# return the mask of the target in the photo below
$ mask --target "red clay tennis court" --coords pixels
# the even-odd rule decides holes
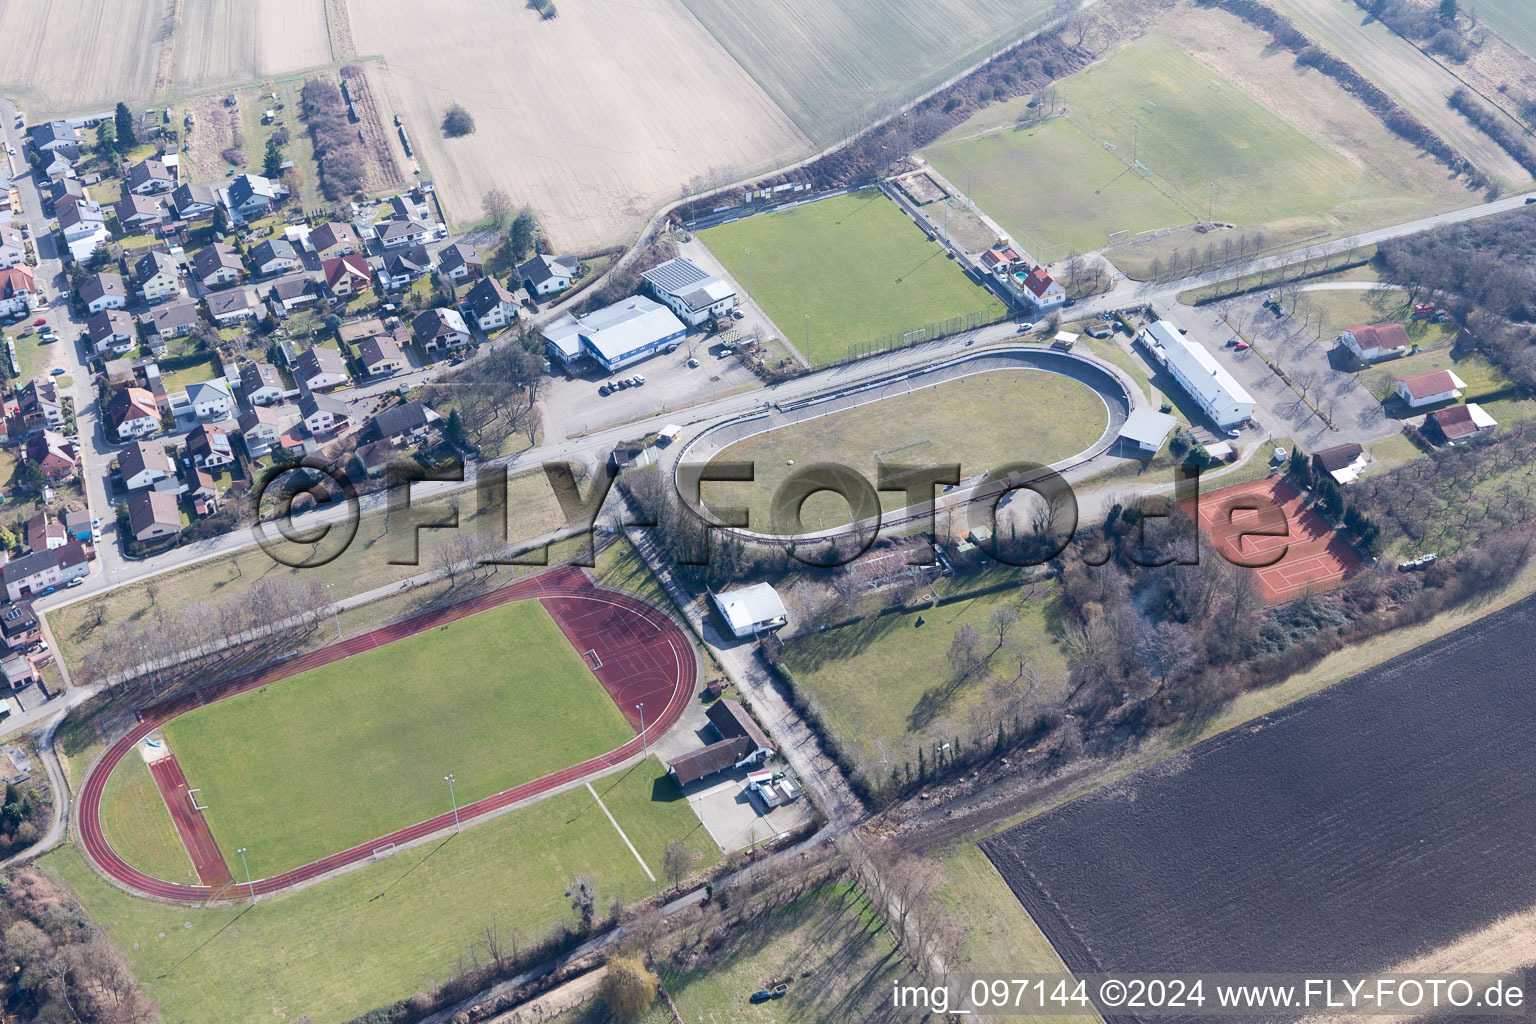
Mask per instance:
[[[654,742],[678,721],[692,696],[697,679],[697,660],[690,637],[670,616],[634,595],[597,586],[580,568],[562,566],[448,607],[434,609],[264,669],[252,671],[192,694],[180,695],[140,711],[138,725],[112,745],[89,771],[82,786],[77,813],[83,848],[97,867],[125,889],[155,898],[199,903],[236,895],[204,817],[194,804],[176,762],[154,775],[202,880],[197,886],[148,876],[122,859],[108,842],[101,828],[101,798],[111,771],[141,741],[167,721],[188,710],[334,662],[507,602],[532,598],[540,601],[636,729],[637,736],[612,751],[458,808],[458,817],[466,822],[620,764],[644,750],[636,704],[645,703],[645,738]],[[451,811],[273,876],[253,880],[251,895],[278,892],[346,866],[370,860],[378,850],[402,845],[455,826]]]
[[[1303,497],[1283,479],[1272,477],[1200,494],[1197,517],[1199,526],[1217,552],[1235,564],[1252,568],[1258,578],[1267,603],[1277,604],[1338,586],[1365,565],[1358,553],[1324,521],[1318,513],[1305,505]]]

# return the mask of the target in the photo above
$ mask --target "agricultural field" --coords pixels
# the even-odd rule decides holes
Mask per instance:
[[[235,849],[248,846],[251,872],[266,878],[443,812],[448,795],[443,776],[454,773],[458,800],[466,804],[619,747],[632,736],[624,717],[540,603],[527,599],[507,604],[268,686],[195,709],[167,723],[163,731],[191,786],[196,787],[226,863],[236,863]]]
[[[983,7],[960,0],[882,2],[878,0],[841,0],[815,5],[788,0],[746,5],[726,0],[682,0],[688,9],[817,146],[829,145],[989,56],[1003,45],[1018,40],[1048,20],[1052,5],[1044,0],[1003,0]]]
[[[853,755],[872,784],[878,787],[907,762],[917,771],[917,749],[930,741],[951,741],[958,734],[970,734],[973,713],[983,713],[996,702],[993,685],[1016,683],[1026,676],[1008,652],[995,649],[996,633],[989,623],[996,608],[1013,605],[1020,615],[1007,641],[1028,653],[1028,670],[1039,678],[1032,699],[1048,702],[1059,696],[1067,665],[1056,632],[1060,614],[1055,586],[1043,583],[1024,587],[1010,586],[912,611],[885,614],[790,640],[782,658],[800,692],[811,702],[828,728]],[[981,632],[983,668],[958,681],[948,656],[956,631],[967,624]]]
[[[247,904],[218,907],[170,906],[130,896],[99,878],[72,845],[51,853],[41,862],[44,869],[70,887],[127,958],[168,1024],[310,1018],[317,1024],[338,1024],[381,1004],[408,996],[457,973],[456,959],[472,947],[487,924],[520,929],[525,946],[556,925],[575,923],[563,887],[580,871],[596,875],[602,909],[616,896],[628,902],[650,895],[666,883],[652,883],[584,786],[578,787],[311,887]],[[658,878],[663,847],[670,837],[682,837],[704,869],[720,856],[660,763],[653,758],[642,766],[594,780],[592,785]]]
[[[1528,3],[1523,0],[1483,0],[1477,6],[1476,11],[1478,18],[1505,39],[1528,56],[1536,57],[1536,20]]]
[[[751,297],[814,365],[845,358],[851,346],[973,313],[1001,314],[1002,303],[970,280],[895,204],[873,189],[812,202],[792,209],[745,218],[700,232],[698,236],[744,288],[750,275]]]
[[[33,124],[55,114],[110,110],[118,100],[146,100],[155,90],[157,56],[166,39],[164,0],[82,0],[76,3],[40,4],[26,0],[0,0],[0,39],[5,39],[6,59],[0,69],[0,93],[15,99]]]
[[[333,60],[326,23],[324,0],[266,0],[259,4],[240,3],[235,0],[182,0],[177,21],[174,87],[178,94],[243,83],[328,63]]]
[[[1034,245],[1048,260],[1133,239],[1138,232],[1187,224],[1207,216],[1237,225],[1237,234],[1264,235],[1268,245],[1321,239],[1472,203],[1475,197],[1419,152],[1388,133],[1375,115],[1318,73],[1296,68],[1290,55],[1269,52],[1264,35],[1221,11],[1182,8],[1120,53],[1059,82],[1058,93],[1067,115],[1042,123],[1013,123],[1028,113],[1019,100],[1000,105],[960,125],[922,154],[962,189],[969,177],[975,200],[1027,245]],[[1112,258],[1128,272],[1143,274],[1153,258],[1167,260],[1174,249],[1193,252],[1235,241],[1231,233],[1203,234],[1182,230],[1111,250]],[[1151,173],[1140,182],[1129,168],[1133,154]],[[1043,182],[1039,189],[1019,189],[1020,181]]]
[[[1529,928],[1500,930],[1499,925],[1536,903],[1536,824],[1506,811],[1536,799],[1536,761],[1528,740],[1536,715],[1528,698],[1527,647],[1536,619],[1536,601],[1528,598],[1404,655],[1026,822],[982,842],[982,847],[1073,971],[1120,970],[1305,971],[1323,962],[1340,971],[1396,971],[1411,961],[1489,971],[1514,969],[1529,962]],[[1479,949],[1475,958],[1447,957],[1452,945]]]
[[[852,408],[759,433],[728,445],[714,459],[753,462],[756,472],[753,482],[712,482],[705,485],[707,502],[717,507],[740,506],[751,510],[753,528],[774,533],[770,512],[774,493],[796,466],[828,461],[850,466],[875,482],[883,465],[926,465],[959,463],[961,480],[1009,463],[1028,460],[1046,466],[1088,448],[1104,431],[1108,416],[1102,399],[1088,386],[1062,375],[1034,369],[996,369],[934,384],[904,394],[893,385],[888,396]],[[802,517],[807,524],[824,518],[829,526],[849,521],[850,511],[844,498],[825,491],[812,496],[803,506]],[[879,495],[886,511],[904,507],[904,493],[890,490]]]
[[[401,114],[426,176],[435,180],[449,217],[465,224],[480,219],[482,194],[494,186],[534,209],[557,251],[582,250],[629,240],[659,204],[678,195],[701,174],[733,180],[786,161],[809,147],[804,136],[677,0],[639,6],[607,0],[559,5],[558,17],[546,21],[526,5],[450,0],[424,20],[414,0],[375,0],[350,6],[357,52],[384,55],[384,66],[373,74],[383,117]],[[476,120],[476,132],[461,139],[445,139],[440,124],[450,104],[461,103]]]

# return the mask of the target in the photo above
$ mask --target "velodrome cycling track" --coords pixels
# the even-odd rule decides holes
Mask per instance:
[[[350,657],[513,600],[539,599],[578,652],[596,651],[600,666],[592,670],[635,728],[634,704],[666,694],[665,710],[645,723],[645,738],[653,741],[677,723],[694,692],[698,668],[693,644],[683,629],[667,614],[631,594],[596,586],[581,569],[565,565],[445,608],[433,609],[327,647],[146,708],[135,727],[109,747],[90,770],[81,788],[77,812],[81,843],[94,866],[123,889],[154,899],[200,904],[221,899],[277,893],[369,859],[381,848],[403,845],[454,827],[452,810],[246,886],[244,879],[218,886],[172,882],[150,876],[126,863],[112,848],[101,828],[100,802],[113,768],[146,736],[171,719],[186,711]],[[602,755],[459,807],[458,819],[467,822],[619,765],[644,749],[638,730],[634,739]]]

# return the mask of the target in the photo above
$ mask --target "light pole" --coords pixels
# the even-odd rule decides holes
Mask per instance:
[[[454,777],[451,773],[443,778],[450,788],[450,796],[453,812],[456,833],[461,831],[460,821],[456,803],[456,797],[454,791]]]
[[[246,848],[241,847],[237,851],[241,859],[244,870],[246,874],[251,901],[254,907],[256,901],[253,884],[246,857]]]
[[[809,314],[805,314],[805,350],[803,354],[809,359],[809,341],[810,319]]]
[[[744,254],[746,258],[746,282],[749,301],[751,300],[750,271],[750,249],[744,249]]]
[[[339,624],[339,610],[334,595],[334,583],[328,583],[327,588],[330,593],[333,610],[333,621],[335,626],[338,642],[342,636]]]
[[[158,700],[158,694],[154,679],[152,667],[149,661],[145,647],[141,643],[141,659],[143,663],[146,677],[151,686],[153,698]]]
[[[641,733],[643,752],[643,758],[648,757],[648,751],[644,713],[644,704],[641,702],[635,706],[639,712],[642,727]]]

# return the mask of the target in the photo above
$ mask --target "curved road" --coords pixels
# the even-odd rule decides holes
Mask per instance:
[[[367,860],[381,847],[406,844],[455,826],[454,812],[444,813],[274,876],[221,888],[170,882],[147,875],[125,862],[112,848],[101,830],[100,801],[110,772],[150,732],[185,711],[376,648],[393,641],[506,602],[525,598],[584,599],[608,604],[640,618],[656,630],[671,649],[676,671],[666,709],[645,728],[648,740],[664,734],[678,721],[691,697],[697,678],[697,662],[692,643],[679,624],[650,604],[628,594],[596,587],[578,570],[555,570],[445,609],[434,610],[294,659],[274,669],[256,670],[214,687],[146,709],[136,727],[111,746],[88,772],[80,792],[77,811],[82,846],[97,868],[129,892],[164,900],[203,903],[252,891],[257,895],[275,893]],[[638,735],[615,750],[458,808],[458,819],[469,821],[623,763],[643,750],[643,739]]]

